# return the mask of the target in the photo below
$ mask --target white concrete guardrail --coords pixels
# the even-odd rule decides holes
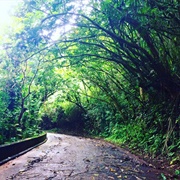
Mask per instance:
[[[0,145],[0,165],[1,165],[12,159],[13,159],[21,155],[38,146],[46,142],[47,138],[47,134],[45,133],[37,137],[29,138],[25,139],[21,141],[16,142],[6,145]]]

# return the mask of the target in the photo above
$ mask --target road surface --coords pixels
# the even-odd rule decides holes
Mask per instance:
[[[126,179],[133,180],[154,180],[159,179],[158,177],[159,175],[157,171],[151,167],[149,167],[147,163],[126,151],[109,143],[99,140],[72,136],[60,134],[47,133],[48,138],[47,142],[40,146],[13,160],[10,161],[0,167],[0,180],[23,180],[27,179],[34,180],[100,180],[122,180]]]

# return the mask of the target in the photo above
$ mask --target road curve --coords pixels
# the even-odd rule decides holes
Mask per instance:
[[[77,137],[60,134],[47,133],[48,139],[46,143],[13,160],[8,162],[0,167],[0,180],[8,180],[12,179],[17,180],[23,180],[27,179],[34,180],[78,180],[82,179],[87,180],[119,180],[123,179],[136,180],[154,180],[158,179],[159,173],[153,168],[148,166],[148,164],[126,151],[120,148],[114,146],[109,143],[99,140],[92,139],[88,138]]]

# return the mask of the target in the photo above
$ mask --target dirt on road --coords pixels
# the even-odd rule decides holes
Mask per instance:
[[[122,180],[126,179],[131,180],[154,180],[159,179],[159,172],[142,160],[126,151],[109,143],[99,140],[72,136],[60,134],[47,133],[48,139],[46,143],[13,160],[8,162],[0,167],[0,180],[11,180],[9,179],[22,180],[28,179],[35,180],[82,180]]]

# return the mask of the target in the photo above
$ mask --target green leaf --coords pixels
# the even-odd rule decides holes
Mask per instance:
[[[179,175],[178,176],[180,175],[180,170],[175,170],[175,175]]]
[[[163,180],[167,180],[166,176],[162,173],[161,172],[161,176]]]

